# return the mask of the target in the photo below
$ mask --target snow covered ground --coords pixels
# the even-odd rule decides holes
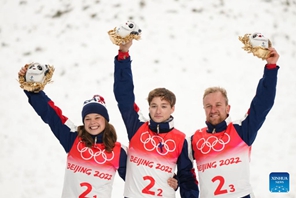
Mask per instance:
[[[296,0],[244,0],[212,1],[192,0],[174,1],[156,0],[142,1],[113,0],[81,1],[59,0],[46,1],[30,0],[2,0],[0,8],[0,60],[2,64],[0,71],[1,102],[0,107],[1,117],[0,124],[2,128],[0,135],[0,197],[25,198],[39,197],[46,198],[60,197],[62,189],[66,156],[61,146],[52,134],[48,126],[44,124],[29,105],[17,81],[17,73],[24,64],[34,62],[52,64],[56,69],[53,78],[54,82],[46,86],[45,91],[74,123],[80,126],[82,102],[97,93],[105,97],[112,123],[117,129],[119,140],[127,146],[128,142],[124,126],[113,95],[113,58],[117,53],[118,47],[112,44],[106,32],[127,20],[134,20],[143,30],[142,39],[135,42],[130,52],[133,62],[136,99],[144,115],[148,116],[147,93],[155,87],[166,87],[177,94],[176,110],[174,114],[176,127],[190,135],[198,128],[203,127],[205,118],[202,106],[202,95],[205,88],[214,85],[225,87],[228,91],[231,107],[231,116],[233,120],[244,115],[255,92],[257,83],[262,74],[265,62],[242,50],[242,44],[237,38],[247,33],[260,32],[270,39],[281,56],[278,63],[281,67],[279,71],[276,101],[257,137],[253,146],[251,160],[251,181],[256,198],[296,198],[295,144],[296,132],[294,125],[296,114],[295,102],[296,70],[295,64],[296,48]],[[269,176],[270,172],[288,172],[290,176],[290,193],[269,193]],[[123,197],[123,182],[117,175],[112,197]]]

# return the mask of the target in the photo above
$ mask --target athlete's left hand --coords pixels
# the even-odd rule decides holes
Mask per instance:
[[[167,180],[168,185],[174,189],[175,190],[177,190],[178,186],[178,182],[174,177],[173,179],[172,177]]]

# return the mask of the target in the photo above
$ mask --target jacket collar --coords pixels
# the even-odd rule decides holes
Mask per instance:
[[[170,118],[163,122],[156,122],[151,119],[150,115],[149,114],[150,120],[148,121],[149,127],[149,129],[154,132],[157,133],[166,133],[170,131],[174,128],[174,120],[173,116],[170,116]]]
[[[96,139],[95,142],[96,143],[103,143],[103,137],[104,131],[102,132],[97,135],[90,135],[94,138],[92,139]]]
[[[216,125],[213,125],[208,122],[205,122],[207,126],[207,132],[210,133],[218,133],[226,130],[227,126],[231,121],[231,119],[229,115],[228,116],[224,121],[223,121]]]

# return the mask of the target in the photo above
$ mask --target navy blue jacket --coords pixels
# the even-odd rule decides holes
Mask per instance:
[[[257,87],[256,93],[252,101],[251,100],[250,108],[242,119],[232,122],[237,132],[241,138],[247,145],[251,146],[256,138],[258,131],[261,127],[266,118],[267,115],[271,109],[274,103],[276,93],[277,75],[279,67],[278,66],[269,70],[266,66],[264,69],[264,73],[263,76],[260,80]],[[214,126],[206,121],[207,129],[207,133],[212,133],[214,130],[216,134],[217,133],[225,131],[231,121],[229,116],[227,119],[220,123]],[[248,195],[242,198],[250,198],[250,195]],[[192,156],[194,156],[194,152],[192,149]],[[192,140],[193,135],[190,139]]]
[[[279,67],[277,67],[272,69],[264,68],[264,73],[258,84],[255,96],[254,97],[251,102],[250,107],[244,118],[240,120],[233,122],[234,127],[239,135],[246,144],[250,146],[252,145],[257,135],[258,131],[261,127],[266,118],[267,115],[271,109],[274,103],[276,93],[277,75]],[[208,126],[207,132],[211,133],[215,129],[216,133],[220,132],[225,131],[229,122],[229,119],[227,119],[222,122],[214,126],[206,122],[207,128]]]
[[[63,147],[66,153],[70,151],[75,140],[78,134],[76,130],[76,126],[73,125],[71,121],[69,121],[67,117],[63,115],[61,109],[55,105],[53,101],[42,91],[36,93],[25,91],[29,102],[36,112],[42,119],[44,122],[48,124],[52,131],[55,136]],[[123,180],[125,180],[126,168],[126,160],[127,158],[126,151],[121,147],[120,158],[118,173]],[[103,133],[97,134],[97,143],[102,143]],[[95,138],[95,136],[92,137]]]
[[[118,106],[122,116],[124,123],[126,127],[129,140],[130,140],[138,130],[145,122],[141,120],[141,119],[138,113],[139,111],[138,107],[135,103],[134,87],[131,66],[131,62],[130,57],[123,60],[118,61],[117,56],[116,56],[114,61],[115,65],[114,79],[114,91],[115,97],[118,103]],[[186,139],[184,142],[182,152],[177,161],[177,168],[178,170],[177,175],[180,188],[180,193],[182,198],[199,198],[199,191],[198,186],[196,182],[196,177],[194,172],[192,172],[193,168],[192,162],[188,156],[188,143]],[[149,127],[152,131],[157,132],[156,125],[160,125],[159,129],[160,133],[165,133],[169,132],[172,128],[170,127],[168,122],[156,123],[152,120],[149,120]]]

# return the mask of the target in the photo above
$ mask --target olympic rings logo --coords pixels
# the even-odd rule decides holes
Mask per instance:
[[[77,150],[80,152],[81,158],[85,160],[89,160],[93,158],[95,162],[99,164],[103,164],[108,161],[110,161],[114,158],[114,154],[113,150],[111,154],[109,154],[109,159],[106,153],[105,152],[105,148],[104,150],[100,150],[102,149],[96,147],[97,150],[98,148],[98,151],[94,152],[94,150],[88,147],[85,147],[81,140],[77,145]]]
[[[202,152],[200,153],[206,154],[213,150],[217,152],[218,152],[222,151],[225,147],[225,145],[229,143],[230,139],[230,137],[227,133],[223,133],[227,136],[227,141],[224,142],[223,140],[218,138],[214,136],[211,136],[206,139],[204,138],[199,139],[199,140],[196,144],[196,148]]]
[[[148,131],[147,131],[143,133],[142,132],[140,139],[140,140],[143,144],[144,147],[146,151],[151,151],[156,150],[158,154],[163,155],[165,155],[176,150],[176,144],[174,140],[170,139],[167,139],[165,142],[164,140],[161,136],[155,135],[150,135]]]

